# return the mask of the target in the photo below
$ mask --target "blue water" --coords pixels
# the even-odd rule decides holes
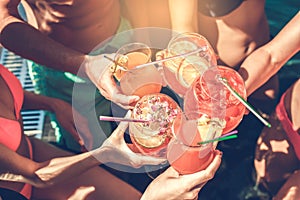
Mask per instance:
[[[266,12],[268,19],[270,27],[270,30],[272,35],[276,35],[287,22],[299,11],[300,7],[300,0],[266,0]]]
[[[275,36],[288,22],[300,9],[300,0],[266,0],[266,12],[268,19],[270,27],[270,32],[272,36]],[[282,83],[290,82],[292,83],[295,79],[300,78],[300,52],[297,54],[285,64],[285,65],[279,72],[279,77],[283,80]]]

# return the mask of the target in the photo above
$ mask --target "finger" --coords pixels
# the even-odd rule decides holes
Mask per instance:
[[[195,187],[191,189],[193,190],[198,189],[202,189],[202,188],[207,182],[208,181],[201,183],[195,186],[193,186]]]
[[[136,145],[131,144],[127,144],[128,147],[132,152],[137,153],[141,153],[137,147],[136,146]]]
[[[73,113],[74,119],[75,127],[80,138],[81,139],[77,142],[82,146],[85,146],[85,148],[90,149],[92,148],[93,141],[93,137],[92,133],[91,133],[89,128],[87,119],[77,112],[76,109],[73,109]]]
[[[112,101],[120,105],[124,108],[125,106],[128,110],[128,108],[132,109],[134,104],[141,98],[138,96],[133,95],[129,96],[116,92],[112,97]]]
[[[191,200],[197,200],[198,198],[199,193],[201,189],[202,188],[198,188],[194,189],[189,191],[190,192],[185,193],[184,198],[184,199]]]
[[[144,165],[158,165],[164,163],[166,163],[166,158],[162,158],[149,156],[139,154],[131,153],[135,155],[130,155],[131,159],[130,159],[132,163],[131,162],[132,167],[138,168]]]
[[[162,60],[164,57],[166,50],[160,50],[162,51],[158,51],[155,56],[156,58],[156,60]]]
[[[244,114],[244,115],[248,115],[250,112],[246,107]]]
[[[106,98],[112,101],[118,105],[126,109],[132,109],[134,104],[140,99],[140,97],[135,95],[126,95],[122,94],[121,90],[120,90],[112,79],[105,79],[101,85],[100,93]]]
[[[128,127],[129,123],[124,121],[123,121],[121,122],[120,122],[118,126],[113,133],[117,133],[118,136],[121,132],[122,136]]]
[[[78,144],[82,146],[83,144],[84,146],[84,142],[80,136],[80,135],[76,128],[74,124],[72,123],[71,127],[73,128],[69,129],[68,130],[76,142],[78,142]]]
[[[170,167],[166,169],[163,173],[164,174],[165,174],[170,177],[173,177],[178,178],[180,176],[179,172],[177,172],[171,165]]]

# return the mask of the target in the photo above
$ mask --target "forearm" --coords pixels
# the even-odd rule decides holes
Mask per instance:
[[[65,157],[51,159],[51,160],[40,164],[38,169],[35,172],[36,177],[34,182],[37,184],[37,187],[46,187],[50,186],[79,175],[85,172],[93,167],[95,167],[101,164],[102,151],[98,149],[97,156],[97,160],[91,152],[84,153],[77,155]]]
[[[0,180],[4,181],[17,182],[29,183],[36,187],[42,188],[51,186],[79,175],[94,167],[96,167],[102,163],[109,160],[105,158],[107,153],[105,148],[101,148],[88,152],[76,155],[54,158],[50,160],[40,163],[36,162],[25,157],[15,152],[0,144],[0,151],[2,152],[0,156]]]
[[[292,19],[278,34],[274,39],[265,45],[256,50],[245,59],[241,66],[240,72],[245,81],[247,93],[249,95],[266,82],[270,78],[279,71],[284,64],[294,55],[300,50],[300,30],[299,26],[300,20],[300,12],[298,12]]]
[[[58,70],[70,72],[76,74],[80,66],[85,59],[85,55],[81,53],[68,48],[46,36],[41,33],[33,27],[23,22],[19,21],[15,21],[11,20],[11,23],[6,24],[1,31],[1,43],[4,47],[25,58]]]
[[[23,109],[41,110],[45,110],[49,111],[54,112],[56,108],[60,102],[62,100],[45,96],[36,94],[32,92],[26,91],[24,89],[24,100],[22,108]]]
[[[187,0],[189,1],[183,0],[169,0],[170,18],[171,16],[172,29],[179,32],[198,32],[197,15],[197,1],[195,0]]]
[[[259,49],[251,54],[243,63],[240,68],[239,71],[245,82],[245,86],[247,93],[248,96],[252,94],[252,93],[266,82],[270,78],[278,71],[276,69],[275,71],[275,66],[271,58],[270,52],[268,52],[263,49]]]
[[[122,3],[124,6],[125,10],[123,10],[124,14],[129,20],[133,27],[136,28],[149,27],[149,20],[148,1],[146,0],[126,0],[122,1]]]

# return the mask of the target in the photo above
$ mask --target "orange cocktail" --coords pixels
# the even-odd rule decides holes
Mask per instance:
[[[205,169],[211,162],[213,158],[213,152],[217,144],[218,143],[214,143],[198,144],[201,142],[216,138],[220,136],[222,132],[222,124],[222,120],[211,119],[208,115],[201,113],[192,113],[194,114],[185,115],[181,115],[174,120],[172,131],[173,129],[174,136],[168,146],[167,156],[168,160],[172,167],[176,170],[181,174],[189,174]]]
[[[179,96],[183,96],[187,90],[198,76],[208,68],[211,66],[215,66],[217,62],[216,60],[216,56],[211,46],[205,37],[195,33],[184,33],[176,36],[171,39],[166,50],[166,54],[165,57],[172,57],[178,55],[184,54],[198,50],[201,48],[202,50],[194,53],[190,55],[180,57],[167,61],[163,63],[164,76],[167,83],[170,88],[176,92]]]
[[[177,103],[170,97],[164,94],[158,93],[143,96],[136,104],[133,110],[132,117],[135,119],[143,120],[147,120],[149,122],[141,123],[129,123],[129,129],[130,135],[132,142],[137,148],[140,152],[144,154],[149,155],[160,157],[166,157],[166,147],[173,135],[171,131],[171,127],[174,120],[179,113],[181,113],[181,110]]]
[[[239,124],[243,117],[245,111],[245,107],[225,86],[221,84],[217,77],[225,78],[227,82],[239,95],[245,99],[247,98],[244,82],[241,76],[235,70],[228,67],[222,66],[217,66],[216,70],[208,70],[204,73],[195,81],[193,85],[188,91],[185,96],[184,101],[184,109],[187,113],[192,110],[198,110],[205,113],[211,113],[212,116],[219,116],[223,115],[226,121],[226,125],[224,129],[223,128],[223,133],[226,133],[232,130]]]
[[[152,56],[151,50],[148,46],[142,43],[131,43],[123,46],[117,51],[117,55],[115,60],[124,68],[118,67],[114,74],[116,78],[120,83],[120,87],[122,92],[127,95],[136,95],[141,97],[148,94],[157,93],[161,91],[162,85],[162,78],[156,67],[154,65],[150,65],[146,67],[137,69],[136,66],[147,63],[151,61],[151,54]]]

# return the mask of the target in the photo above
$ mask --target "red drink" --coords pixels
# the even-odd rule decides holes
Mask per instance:
[[[194,82],[192,87],[188,91],[185,96],[184,101],[184,109],[186,113],[192,110],[198,110],[202,112],[206,113],[212,116],[219,116],[223,115],[225,119],[226,123],[223,133],[226,133],[232,130],[239,124],[243,117],[245,111],[245,107],[225,86],[221,84],[217,77],[221,77],[226,79],[228,84],[242,97],[245,99],[247,98],[243,79],[235,70],[228,67],[223,66],[219,66],[214,70],[208,70],[200,77]],[[222,113],[223,110],[227,111]],[[225,109],[220,108],[224,107]]]
[[[189,120],[186,116],[181,116],[177,117],[173,124],[173,132],[175,135],[168,145],[168,152],[167,156],[168,160],[172,167],[176,170],[181,174],[189,174],[205,169],[211,162],[213,158],[213,152],[216,146],[216,143],[198,144],[199,142],[215,138],[221,135],[222,127],[218,121],[214,121],[210,119],[208,115],[202,114],[198,114],[196,115],[190,116]]]
[[[181,110],[177,103],[170,97],[164,94],[157,93],[159,94],[153,94],[147,95],[143,97],[138,101],[133,110],[133,118],[136,119],[149,120],[149,122],[143,123],[129,123],[129,130],[132,142],[137,148],[140,152],[144,154],[149,155],[160,157],[166,157],[166,148],[169,142],[172,137],[171,127],[174,120],[178,113],[181,113]]]

